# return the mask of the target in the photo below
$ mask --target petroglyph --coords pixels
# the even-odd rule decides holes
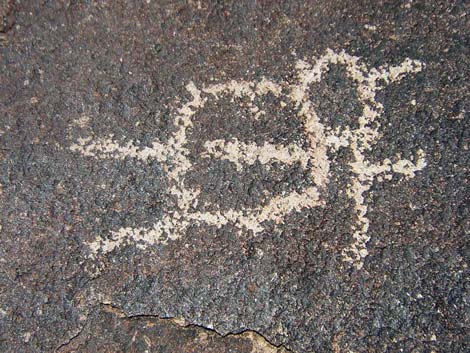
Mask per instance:
[[[71,150],[92,158],[136,158],[145,161],[153,159],[161,163],[172,186],[169,192],[177,199],[177,208],[170,211],[154,223],[153,228],[123,228],[111,234],[111,240],[99,236],[89,246],[93,254],[107,253],[127,242],[137,242],[135,246],[144,247],[182,237],[190,224],[204,224],[219,227],[229,224],[237,227],[239,236],[248,231],[258,234],[264,232],[264,223],[270,221],[280,225],[289,213],[325,205],[320,193],[326,189],[329,179],[331,161],[328,157],[328,152],[336,152],[341,147],[350,148],[353,158],[348,164],[353,176],[346,188],[346,193],[354,203],[355,224],[351,232],[351,245],[342,251],[343,259],[360,269],[367,254],[367,244],[370,239],[365,196],[375,180],[380,181],[391,178],[394,173],[411,179],[426,166],[425,153],[421,150],[416,151],[414,160],[400,159],[398,155],[374,164],[365,157],[381,137],[379,120],[384,108],[382,104],[376,101],[376,93],[386,85],[400,80],[408,74],[416,73],[422,70],[423,64],[416,60],[407,59],[398,66],[385,66],[369,69],[360,58],[345,53],[328,50],[323,56],[315,60],[312,65],[302,60],[297,61],[297,81],[293,83],[285,82],[277,83],[264,78],[257,82],[232,80],[199,88],[191,81],[186,87],[193,99],[179,107],[173,122],[175,131],[166,144],[155,140],[151,147],[144,147],[132,142],[122,145],[111,136],[95,139],[88,137],[79,139],[71,146]],[[282,145],[267,141],[261,145],[242,142],[235,138],[205,141],[203,158],[223,159],[234,163],[238,171],[257,162],[264,164],[276,162],[291,165],[297,163],[308,172],[313,184],[300,192],[296,191],[274,197],[268,203],[249,209],[233,209],[225,211],[197,212],[199,189],[189,188],[185,183],[184,176],[193,167],[188,155],[188,132],[193,126],[192,117],[210,100],[217,100],[223,97],[246,98],[253,118],[258,119],[266,113],[256,105],[256,99],[268,94],[284,98],[279,104],[281,110],[289,100],[297,109],[297,116],[302,121],[309,147],[301,147],[295,144]],[[355,128],[344,126],[333,129],[321,122],[309,98],[313,85],[320,82],[332,64],[346,67],[347,76],[357,84],[357,97],[363,109]]]
[[[292,89],[291,98],[301,107],[300,114],[305,116],[307,121],[314,122],[311,135],[316,137],[321,149],[330,148],[334,151],[341,146],[350,148],[353,154],[354,160],[348,164],[355,176],[347,188],[347,195],[354,201],[357,220],[352,233],[353,242],[349,248],[342,250],[343,260],[353,263],[359,270],[363,265],[363,260],[368,254],[366,245],[370,239],[368,232],[370,222],[367,216],[367,206],[364,200],[364,193],[369,191],[375,178],[380,174],[384,174],[385,178],[391,177],[391,172],[401,173],[408,177],[413,176],[415,172],[424,168],[426,164],[423,150],[418,151],[416,163],[408,160],[402,160],[392,165],[389,159],[377,164],[366,161],[365,152],[370,150],[380,137],[380,123],[377,119],[383,111],[383,105],[375,99],[376,92],[383,88],[379,83],[389,84],[400,80],[407,74],[422,71],[423,64],[416,60],[407,59],[399,66],[384,66],[377,68],[368,69],[364,63],[360,63],[360,58],[349,55],[344,52],[338,53],[328,50],[324,56],[315,61],[315,65],[311,66],[304,61],[299,61],[296,66],[299,71],[299,83]],[[334,130],[324,127],[320,122],[308,99],[309,87],[312,83],[319,82],[331,63],[345,66],[349,77],[357,84],[358,98],[363,107],[362,114],[358,119],[359,127],[353,130],[348,126]],[[329,170],[329,161],[328,166],[324,169]]]
[[[265,142],[261,147],[254,143],[246,144],[235,139],[231,141],[219,140],[208,141],[204,145],[207,151],[207,156],[214,158],[229,160],[236,165],[238,170],[242,170],[244,164],[252,165],[257,161],[263,164],[269,163],[271,161],[278,161],[287,164],[291,164],[300,163],[305,169],[311,157],[305,151],[295,144],[291,144],[287,146],[278,145]]]

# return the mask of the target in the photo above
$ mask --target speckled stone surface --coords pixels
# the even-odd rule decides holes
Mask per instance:
[[[468,148],[469,134],[470,8],[465,1],[141,1],[0,1],[0,351],[5,352],[445,352],[468,352],[470,318]]]

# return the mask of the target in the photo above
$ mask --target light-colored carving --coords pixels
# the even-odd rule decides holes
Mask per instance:
[[[346,53],[327,50],[326,54],[314,61],[313,65],[301,60],[297,61],[298,80],[293,84],[286,82],[276,83],[266,78],[256,82],[234,80],[215,84],[199,89],[191,81],[186,87],[193,99],[181,106],[174,119],[175,132],[165,144],[155,141],[151,147],[141,147],[132,143],[120,144],[110,136],[100,139],[82,138],[70,147],[72,151],[79,152],[86,156],[98,158],[136,158],[144,161],[154,159],[161,162],[172,186],[169,192],[177,199],[177,209],[170,210],[150,228],[124,228],[112,233],[111,240],[100,236],[88,245],[93,253],[107,253],[128,241],[135,241],[139,247],[165,242],[169,239],[177,239],[184,235],[188,226],[192,224],[205,224],[218,227],[231,223],[239,232],[250,231],[257,235],[264,230],[263,222],[270,221],[279,224],[283,223],[285,216],[294,211],[298,212],[305,208],[320,207],[325,204],[320,195],[328,184],[331,161],[328,157],[328,152],[335,152],[341,147],[351,149],[353,159],[349,164],[353,176],[345,191],[354,203],[355,221],[351,234],[352,244],[342,251],[343,259],[360,269],[367,254],[369,220],[364,195],[370,188],[375,180],[391,179],[393,173],[400,174],[409,179],[426,166],[425,155],[422,150],[417,150],[415,160],[406,160],[396,156],[393,163],[389,158],[377,163],[366,160],[366,155],[381,137],[379,119],[383,111],[383,105],[376,101],[376,93],[386,85],[400,80],[408,74],[421,71],[423,67],[420,61],[407,59],[398,66],[385,66],[369,69],[359,58]],[[242,142],[234,138],[229,140],[218,139],[206,142],[204,158],[224,159],[234,163],[239,171],[246,165],[257,163],[265,164],[276,162],[291,165],[297,163],[308,171],[314,186],[306,187],[302,192],[294,191],[271,199],[268,203],[251,209],[205,212],[196,211],[200,189],[192,189],[185,185],[184,176],[192,167],[186,145],[188,141],[187,132],[193,125],[192,117],[210,99],[218,100],[222,97],[245,98],[255,120],[266,114],[255,105],[256,98],[271,94],[277,97],[285,95],[284,101],[280,101],[280,109],[286,106],[285,101],[290,100],[297,109],[298,118],[302,120],[309,147],[303,148],[294,144],[280,145],[267,141],[260,145]],[[313,84],[320,82],[332,64],[344,66],[349,78],[356,83],[358,99],[362,107],[362,113],[358,120],[358,127],[343,126],[333,129],[321,122],[309,98]]]

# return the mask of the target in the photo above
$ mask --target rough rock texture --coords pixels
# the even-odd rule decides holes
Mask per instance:
[[[0,1],[0,352],[100,351],[171,352],[350,352],[468,352],[470,318],[468,149],[470,90],[469,5],[464,1],[234,1]]]
[[[109,305],[105,305],[100,307],[88,317],[85,327],[73,338],[57,349],[59,353],[73,352],[183,352],[194,353],[198,352],[217,353],[241,352],[264,353],[285,353],[286,349],[273,347],[263,338],[255,333],[247,331],[236,335],[228,335],[223,338],[213,331],[198,327],[186,326],[183,321],[171,319],[162,319],[146,316],[137,316],[129,318],[119,310]]]

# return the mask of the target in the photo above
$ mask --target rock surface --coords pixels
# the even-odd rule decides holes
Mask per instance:
[[[467,352],[470,318],[468,150],[470,89],[469,6],[465,1],[289,1],[285,2],[123,1],[0,1],[0,352],[386,352]]]

